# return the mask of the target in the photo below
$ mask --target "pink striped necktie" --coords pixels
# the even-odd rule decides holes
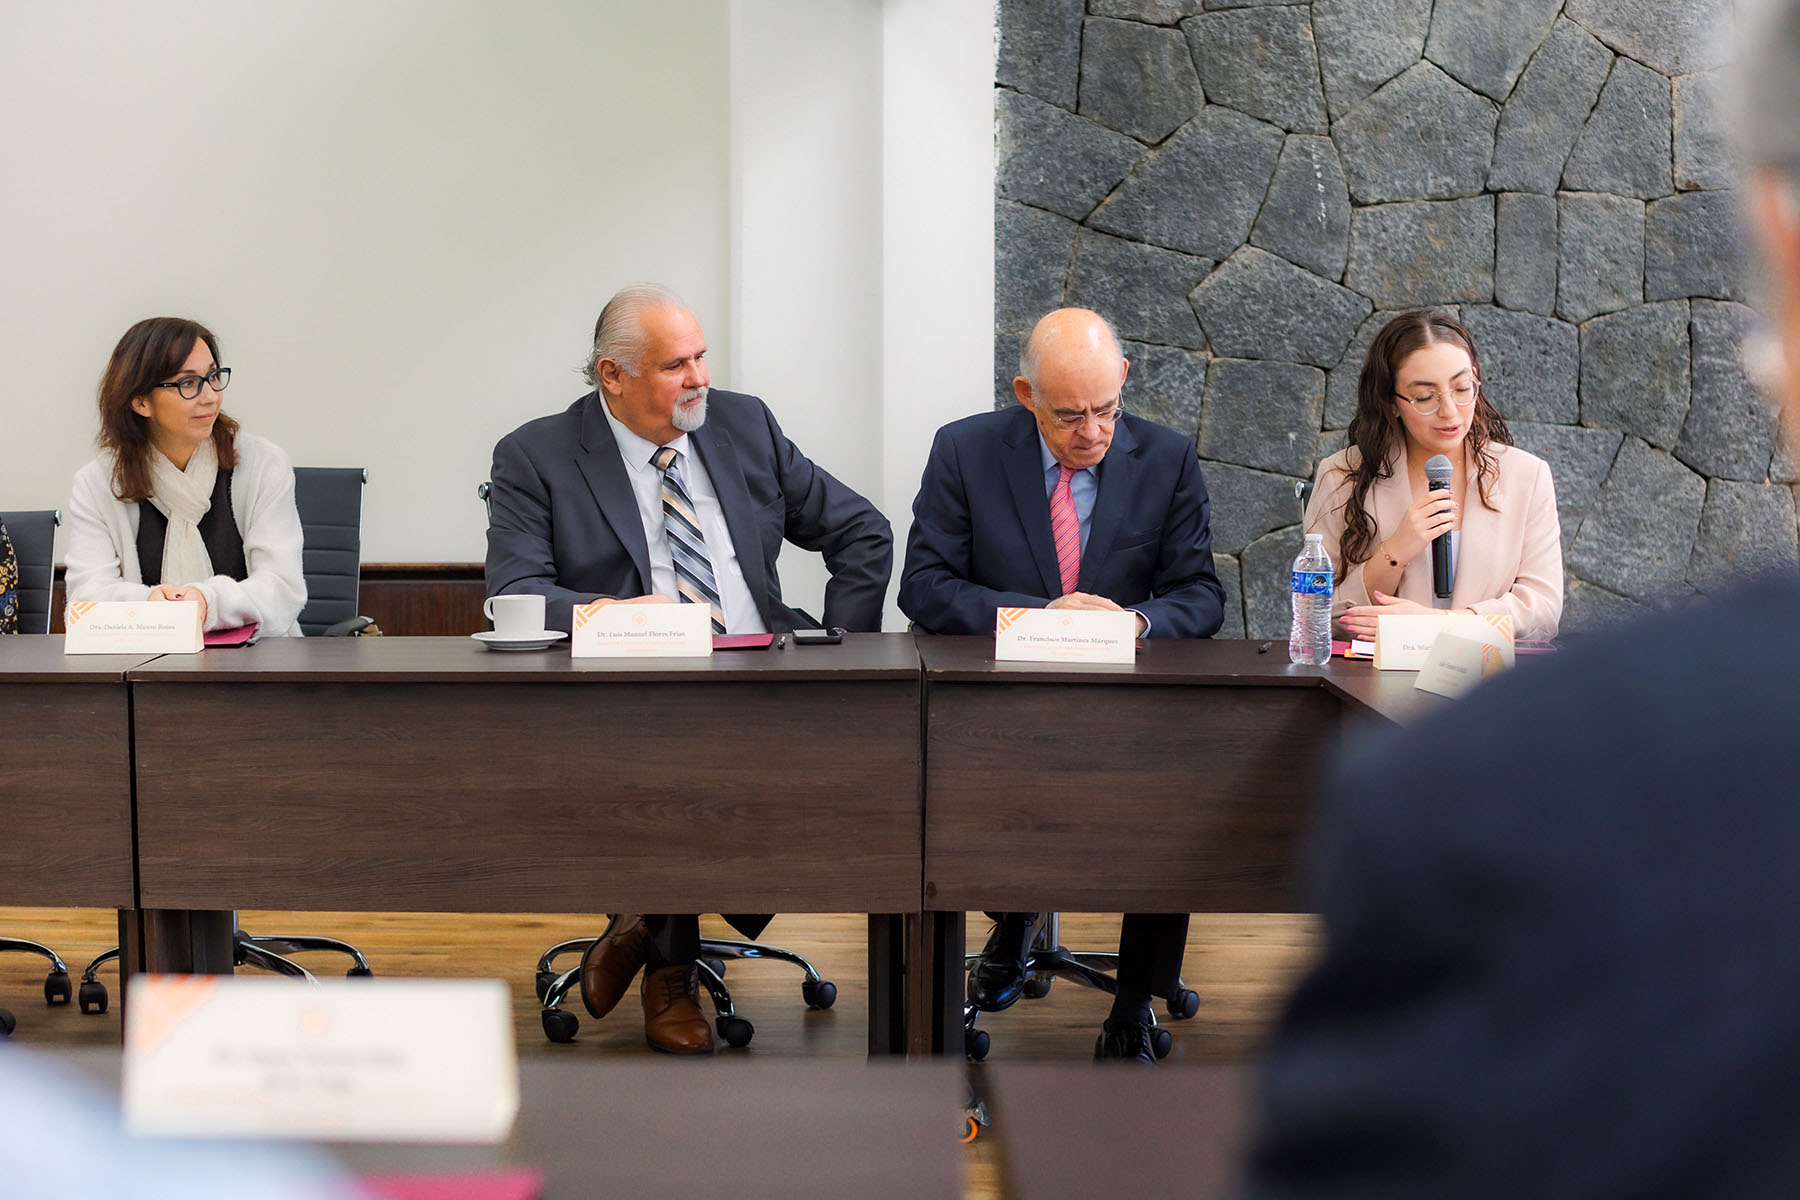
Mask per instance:
[[[1059,465],[1059,477],[1050,497],[1050,516],[1061,581],[1062,593],[1066,595],[1076,590],[1080,572],[1080,529],[1071,489],[1072,468]]]

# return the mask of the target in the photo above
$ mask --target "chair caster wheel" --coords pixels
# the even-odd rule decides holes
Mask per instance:
[[[542,1025],[546,1037],[551,1043],[563,1044],[573,1041],[579,1028],[579,1022],[575,1015],[561,1009],[545,1009],[541,1015]]]
[[[547,970],[541,970],[536,973],[534,984],[536,997],[540,1003],[545,1001],[551,987],[558,976],[555,972]]]
[[[91,980],[82,982],[79,988],[77,997],[78,1007],[82,1013],[92,1015],[104,1014],[107,1010],[109,1001],[106,986],[98,981]]]
[[[52,1006],[68,1004],[72,995],[71,983],[67,971],[53,971],[45,978],[44,991],[46,1004]]]
[[[802,998],[810,1009],[820,1010],[831,1009],[837,997],[837,990],[834,983],[824,980],[805,979],[802,983]]]
[[[751,1022],[741,1017],[732,1016],[717,1018],[717,1028],[720,1036],[732,1047],[741,1048],[749,1044],[754,1034],[754,1028]]]
[[[980,1029],[965,1029],[965,1055],[970,1062],[980,1062],[986,1058],[991,1047],[991,1039],[988,1031]]]
[[[1039,973],[1024,981],[1022,988],[1022,997],[1029,999],[1041,999],[1049,993],[1055,977],[1047,973]]]
[[[360,966],[354,965],[346,971],[346,978],[373,978],[373,970],[365,966]]]
[[[0,1037],[9,1037],[13,1032],[16,1026],[16,1021],[10,1010],[0,1009]]]
[[[1167,1001],[1167,1011],[1173,1019],[1191,1019],[1197,1014],[1199,1006],[1199,997],[1195,991],[1183,988],[1177,991],[1175,995]]]
[[[1151,1048],[1156,1059],[1161,1060],[1167,1058],[1172,1048],[1172,1036],[1167,1029],[1157,1028],[1151,1032]]]
[[[719,959],[703,959],[704,964],[716,977],[723,978],[726,967],[724,961]]]

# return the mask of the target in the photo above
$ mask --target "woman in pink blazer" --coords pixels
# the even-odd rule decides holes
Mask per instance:
[[[1305,531],[1321,533],[1338,575],[1333,612],[1343,635],[1373,639],[1377,615],[1451,610],[1511,614],[1516,638],[1547,641],[1557,633],[1563,602],[1563,567],[1554,488],[1546,462],[1513,446],[1506,423],[1482,389],[1477,351],[1467,330],[1446,313],[1417,310],[1394,318],[1374,339],[1359,376],[1357,409],[1348,430],[1349,447],[1321,461],[1305,519]],[[1431,541],[1446,530],[1453,534],[1453,588],[1448,600],[1433,599]],[[1424,463],[1440,453],[1453,464],[1449,491],[1428,491]]]

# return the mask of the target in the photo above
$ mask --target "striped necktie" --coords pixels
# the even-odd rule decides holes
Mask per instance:
[[[694,506],[684,484],[677,463],[678,451],[664,445],[653,453],[651,463],[662,473],[661,494],[665,531],[677,580],[678,599],[682,602],[708,604],[711,610],[714,636],[726,634],[726,626],[716,582]]]
[[[1066,466],[1059,466],[1059,476],[1050,498],[1050,517],[1063,595],[1075,592],[1079,580],[1081,551],[1079,522],[1072,496],[1071,481],[1073,470]]]

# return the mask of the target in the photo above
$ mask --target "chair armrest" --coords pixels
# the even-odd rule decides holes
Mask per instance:
[[[375,624],[371,618],[359,615],[336,623],[326,628],[321,636],[334,637],[355,636]]]

